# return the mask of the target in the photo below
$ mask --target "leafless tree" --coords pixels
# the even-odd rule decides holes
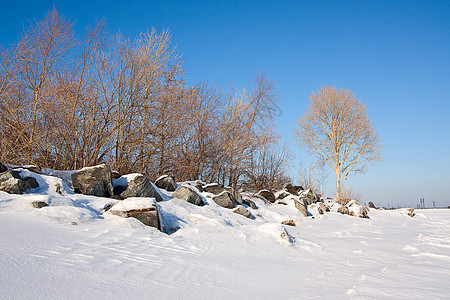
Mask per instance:
[[[317,93],[313,92],[310,97],[307,111],[305,115],[297,120],[298,126],[295,133],[301,146],[315,154],[335,171],[336,177],[336,201],[340,200],[342,187],[351,172],[363,172],[372,163],[381,160],[381,147],[379,137],[366,114],[366,107],[348,90],[324,86],[319,89]]]

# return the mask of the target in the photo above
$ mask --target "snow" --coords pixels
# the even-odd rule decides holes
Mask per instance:
[[[122,201],[117,202],[110,210],[111,211],[126,211],[143,209],[152,207],[155,203],[156,205],[156,200],[153,198],[144,198],[132,197],[126,199]]]
[[[416,217],[407,216],[404,210],[369,210],[370,219],[363,219],[331,212],[306,218],[298,214],[292,199],[283,199],[288,205],[269,204],[257,198],[252,198],[260,209],[247,208],[256,218],[251,220],[217,205],[209,198],[205,196],[206,206],[199,207],[165,194],[165,201],[158,203],[164,225],[170,236],[131,218],[126,219],[103,212],[107,204],[116,203],[116,208],[137,208],[154,203],[153,198],[130,198],[123,201],[106,198],[74,194],[60,178],[23,172],[25,176],[30,174],[38,180],[40,187],[22,195],[11,195],[0,191],[0,290],[2,299],[117,299],[149,297],[153,299],[306,299],[314,298],[337,299],[443,299],[450,295],[448,280],[450,273],[450,209],[415,210]],[[32,201],[44,201],[50,205],[40,209],[32,208]],[[297,227],[281,225],[281,221],[293,219]],[[54,190],[57,184],[61,184],[61,195]]]

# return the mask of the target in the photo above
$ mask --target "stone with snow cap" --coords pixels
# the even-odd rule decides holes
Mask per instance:
[[[267,190],[262,190],[258,192],[257,195],[261,196],[268,201],[272,203],[276,202],[275,201],[275,195],[271,192]]]
[[[180,199],[188,202],[198,206],[202,206],[204,203],[201,196],[188,186],[186,185],[180,185],[175,191],[172,195],[172,197]]]
[[[108,212],[115,215],[126,218],[132,217],[140,221],[145,225],[150,226],[156,228],[162,232],[162,229],[159,210],[160,210],[159,206],[151,199],[129,198],[119,202],[111,207]]]
[[[236,207],[236,203],[235,199],[232,194],[226,191],[225,191],[220,194],[216,196],[212,197],[213,201],[220,206],[226,208],[232,208]]]
[[[310,215],[308,211],[306,206],[302,203],[294,199],[294,202],[295,206],[299,211],[302,215],[306,217]]]
[[[238,208],[233,211],[233,212],[241,215],[245,217],[250,219],[254,219],[254,217],[245,207],[241,206],[238,207]]]
[[[221,185],[217,183],[210,183],[212,184],[208,184],[204,186],[203,187],[204,191],[210,193],[215,194],[213,195],[218,195],[222,193],[225,189],[224,189],[223,185]]]
[[[347,205],[349,211],[349,215],[362,218],[367,218],[367,212],[362,204],[354,200],[351,200]]]
[[[35,188],[39,187],[38,183],[35,178],[31,177],[26,177],[22,179],[19,171],[13,170],[7,170],[6,172],[0,173],[0,190],[12,194],[21,194],[28,189]]]
[[[72,174],[71,175],[73,188],[76,193],[81,193],[85,195],[91,195],[101,197],[109,197],[113,195],[113,187],[111,177],[111,171],[109,167],[105,164],[101,164],[96,166],[84,168]]]
[[[161,188],[171,192],[175,191],[176,187],[176,183],[174,177],[170,175],[164,175],[160,177],[155,181],[155,185],[159,188]]]
[[[159,202],[164,200],[159,193],[155,189],[150,181],[142,174],[134,173],[135,174],[130,174],[123,176],[118,179],[114,180],[114,188],[116,192],[120,190],[118,187],[126,188],[120,193],[120,198],[124,199],[132,197],[151,197],[155,198]]]

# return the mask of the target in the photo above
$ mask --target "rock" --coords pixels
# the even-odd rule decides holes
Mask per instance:
[[[353,216],[363,218],[367,218],[367,213],[363,205],[358,202],[354,200],[352,200],[347,204],[349,212],[348,214],[351,216]]]
[[[349,214],[349,210],[347,206],[342,205],[338,208],[337,212],[341,213],[342,214]]]
[[[224,190],[225,190],[223,186],[216,183],[211,183],[213,184],[210,184],[203,186],[204,191],[210,193],[217,195],[221,194]]]
[[[305,205],[302,203],[296,200],[294,200],[295,207],[299,210],[300,213],[306,217],[310,215]]]
[[[26,169],[37,174],[42,174],[42,168],[36,165],[25,165],[20,168]]]
[[[135,199],[130,199],[131,201],[124,200],[111,207],[108,211],[113,214],[122,217],[127,218],[132,217],[140,221],[145,225],[150,226],[156,228],[162,232],[162,229],[160,220],[159,207],[156,203],[140,202]]]
[[[285,190],[291,194],[297,196],[299,196],[299,192],[303,190],[303,187],[301,186],[294,186],[290,183],[285,186]]]
[[[226,208],[232,208],[236,207],[236,203],[235,199],[232,195],[232,194],[226,191],[223,192],[217,196],[212,197],[213,201],[220,206]]]
[[[230,187],[224,187],[223,189],[227,191],[232,194],[233,198],[234,196],[235,201],[237,204],[241,204],[243,203],[242,196],[239,192],[234,189]]]
[[[238,207],[238,208],[233,211],[233,212],[244,216],[250,219],[254,219],[254,217],[245,207],[241,206]]]
[[[317,210],[318,212],[318,213],[322,215],[323,213],[324,215],[324,210],[320,207],[319,206]]]
[[[294,220],[287,220],[282,222],[281,223],[281,224],[290,226],[294,226],[295,228],[296,224]]]
[[[159,188],[161,188],[172,192],[176,190],[176,183],[174,177],[169,175],[165,175],[163,176],[162,176],[155,181],[155,185]]]
[[[188,202],[198,206],[202,206],[204,204],[202,199],[200,195],[198,194],[193,190],[187,186],[181,185],[175,191],[172,195],[172,197],[187,201]]]
[[[40,209],[40,208],[48,206],[49,205],[45,202],[41,201],[33,201],[32,204],[34,208],[36,208]]]
[[[258,208],[254,201],[251,200],[247,198],[246,198],[242,200],[242,204],[246,205],[252,208],[253,209],[258,209]]]
[[[11,170],[7,170],[6,172],[0,173],[0,190],[12,194],[22,194],[26,190],[31,188],[35,188],[39,187],[38,183],[35,178],[31,177],[27,177],[23,180],[20,176],[19,171]]]
[[[280,201],[278,201],[277,204],[282,205],[287,205],[287,203]]]
[[[278,196],[277,199],[280,200],[281,200],[287,197],[288,195],[289,197],[289,193],[285,192],[281,192]]]
[[[112,180],[113,180],[120,178],[122,175],[117,171],[113,171],[112,170],[111,175]]]
[[[261,196],[267,200],[268,201],[272,203],[276,202],[275,201],[275,197],[273,193],[267,190],[262,190],[258,192],[257,195]]]
[[[8,168],[2,163],[0,161],[0,173],[6,172]]]
[[[309,190],[305,190],[300,193],[300,200],[303,201],[304,205],[307,206],[314,203],[318,202],[320,199],[316,193],[311,189],[307,189]]]
[[[325,212],[329,212],[330,210],[330,208],[322,202],[317,202],[317,203],[321,209]]]
[[[376,209],[376,208],[373,202],[369,202],[368,204],[369,208],[373,208]]]
[[[132,197],[151,197],[155,198],[157,202],[163,201],[161,196],[154,188],[151,182],[143,175],[139,174],[129,181],[124,191],[120,193],[120,198],[124,199]],[[114,188],[117,190],[117,186]]]
[[[113,195],[113,187],[111,177],[111,172],[109,167],[103,164],[92,167],[87,167],[80,170],[76,172],[71,175],[73,188],[76,193],[81,193],[85,195],[91,195],[101,197],[109,197]]]
[[[407,209],[407,213],[410,217],[414,217],[415,213],[414,212],[414,208],[409,208]]]

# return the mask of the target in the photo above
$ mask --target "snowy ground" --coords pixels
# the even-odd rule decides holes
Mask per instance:
[[[102,212],[103,207],[112,200],[74,194],[58,178],[36,175],[41,187],[25,195],[10,195],[0,191],[0,299],[7,299],[297,299],[450,299],[450,210],[419,210],[413,219],[401,211],[369,211],[370,219],[362,219],[331,212],[322,216],[302,217],[290,202],[286,205],[257,203],[259,209],[251,211],[257,218],[250,220],[218,206],[207,197],[208,205],[201,207],[170,197],[169,192],[160,203],[166,228],[172,228],[175,232],[168,236],[131,218],[125,219]],[[36,200],[46,201],[51,206],[38,209],[32,207],[31,202]],[[285,230],[296,239],[292,244],[279,236]],[[279,223],[288,219],[296,220],[297,227],[285,226]],[[63,195],[56,194],[53,187],[61,183]]]

